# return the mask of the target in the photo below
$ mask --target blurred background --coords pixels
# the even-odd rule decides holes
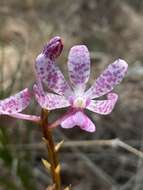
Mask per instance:
[[[36,57],[40,52],[44,44],[53,36],[58,35],[63,39],[64,46],[64,50],[59,60],[59,65],[67,78],[67,58],[69,49],[76,44],[83,44],[87,45],[91,53],[92,68],[90,80],[88,86],[92,84],[95,79],[101,72],[109,64],[119,57],[124,59],[128,62],[129,66],[128,74],[123,81],[115,90],[119,95],[119,100],[113,112],[107,116],[102,116],[89,113],[97,127],[97,131],[91,134],[80,130],[78,127],[71,130],[63,130],[60,127],[54,131],[54,136],[57,141],[64,139],[67,141],[84,140],[110,139],[119,138],[124,142],[142,151],[143,141],[143,73],[143,0],[77,0],[22,0],[0,0],[0,100],[27,87],[31,88],[35,80],[34,69],[34,61]],[[60,159],[62,166],[62,181],[64,186],[72,184],[73,190],[143,190],[143,161],[136,156],[120,148],[99,146],[79,147],[68,147],[61,149],[60,155]],[[26,122],[4,116],[0,116],[0,190],[44,190],[50,182],[50,176],[41,163],[41,158],[47,158],[45,147],[41,142],[42,135],[39,126],[34,126],[31,122]],[[40,109],[34,100],[25,112],[39,115]],[[51,118],[55,115],[58,117],[61,112],[57,111],[50,114]]]

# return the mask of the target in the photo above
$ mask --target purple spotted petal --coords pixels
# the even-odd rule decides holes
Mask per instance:
[[[58,36],[53,37],[48,43],[47,43],[43,49],[42,54],[43,54],[47,57],[51,59],[54,59],[58,57],[61,53],[63,49],[63,45],[60,37]]]
[[[0,114],[11,115],[9,114],[14,114],[20,112],[26,108],[29,104],[31,99],[31,94],[27,88],[22,91],[13,96],[10,96],[10,97],[0,101]]]
[[[90,132],[94,132],[96,129],[94,124],[83,112],[79,111],[75,112],[74,114],[72,114],[65,119],[61,122],[61,127],[66,128],[73,128],[74,126],[78,126],[83,130]]]
[[[86,108],[89,109],[89,110],[99,114],[105,115],[110,114],[114,107],[117,101],[118,97],[118,95],[114,93],[109,93],[107,96],[108,99],[106,100],[96,100],[98,101],[94,100],[91,100],[89,104]]]
[[[67,96],[71,94],[72,92],[70,87],[66,81],[62,73],[59,69],[55,62],[47,57],[47,58],[42,54],[41,54],[37,57],[35,65],[38,79],[36,80],[41,80],[48,88],[49,89],[54,92],[60,95],[65,95]]]
[[[70,104],[68,100],[63,96],[58,95],[50,93],[48,93],[44,95],[38,90],[38,86],[35,85],[34,88],[35,96],[38,103],[39,103],[41,107],[45,109],[52,110],[60,108],[68,107]]]
[[[90,59],[89,52],[86,46],[82,45],[78,45],[73,47],[72,47],[69,53],[68,62],[68,67],[70,80],[74,88],[75,86],[75,90],[79,90],[83,92],[85,88],[85,84],[86,84],[89,78],[90,72]]]
[[[93,99],[101,96],[104,95],[109,92],[112,91],[115,86],[121,82],[125,75],[127,71],[128,65],[124,60],[120,59],[118,59],[107,67],[107,68],[99,77],[95,82],[91,88],[85,93],[86,97]]]

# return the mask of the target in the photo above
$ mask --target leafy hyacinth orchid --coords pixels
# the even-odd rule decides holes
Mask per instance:
[[[94,132],[96,128],[94,124],[83,111],[87,109],[98,114],[106,115],[110,113],[113,109],[117,101],[118,97],[116,93],[111,92],[115,86],[121,82],[127,71],[128,64],[124,60],[120,59],[117,60],[108,66],[106,70],[105,70],[88,90],[86,90],[86,83],[88,82],[90,74],[90,57],[88,49],[85,45],[77,45],[71,48],[68,58],[68,67],[69,77],[71,84],[70,86],[66,80],[55,62],[55,60],[60,54],[62,50],[62,43],[60,37],[54,37],[45,47],[42,53],[37,57],[35,65],[38,79],[37,83],[34,87],[35,95],[38,102],[42,108],[49,110],[68,107],[68,112],[65,116],[61,118],[60,123],[63,128],[71,128],[75,126],[79,126],[80,128],[89,132]],[[99,100],[95,99],[104,95],[108,95],[106,100]],[[45,92],[44,88],[45,86],[54,93]]]

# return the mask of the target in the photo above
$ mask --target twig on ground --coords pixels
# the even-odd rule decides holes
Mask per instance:
[[[62,146],[61,151],[64,148],[69,148],[82,147],[86,147],[95,146],[93,147],[100,146],[105,146],[110,147],[117,148],[119,147],[124,149],[128,151],[143,159],[143,152],[139,150],[138,150],[130,145],[129,145],[117,138],[118,139],[102,140],[91,140],[75,141],[65,141]],[[32,150],[38,149],[42,149],[44,148],[44,144],[42,143],[32,143],[34,144],[30,144],[14,145],[8,145],[9,148],[15,148],[25,150],[29,150],[34,149]]]

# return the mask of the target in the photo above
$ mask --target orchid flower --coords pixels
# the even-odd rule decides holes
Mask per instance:
[[[125,75],[127,71],[128,64],[124,60],[120,59],[117,60],[108,66],[106,70],[105,70],[88,90],[86,90],[86,85],[89,79],[90,73],[90,57],[88,49],[85,45],[77,45],[71,48],[68,58],[68,69],[70,82],[70,86],[65,79],[62,73],[55,62],[56,57],[61,53],[62,49],[62,45],[60,37],[54,37],[44,49],[42,53],[37,57],[35,65],[37,74],[38,80],[37,84],[35,84],[34,88],[36,99],[42,108],[49,110],[51,110],[68,107],[68,113],[60,120],[61,127],[66,128],[71,128],[75,126],[79,126],[82,129],[89,132],[93,132],[97,129],[94,124],[90,119],[84,112],[85,109],[87,109],[98,114],[105,115],[110,114],[114,107],[117,101],[118,97],[116,93],[111,92],[115,86],[121,82]],[[104,95],[108,96],[106,100],[98,100],[96,99]],[[47,87],[51,92],[46,92],[43,87]]]

